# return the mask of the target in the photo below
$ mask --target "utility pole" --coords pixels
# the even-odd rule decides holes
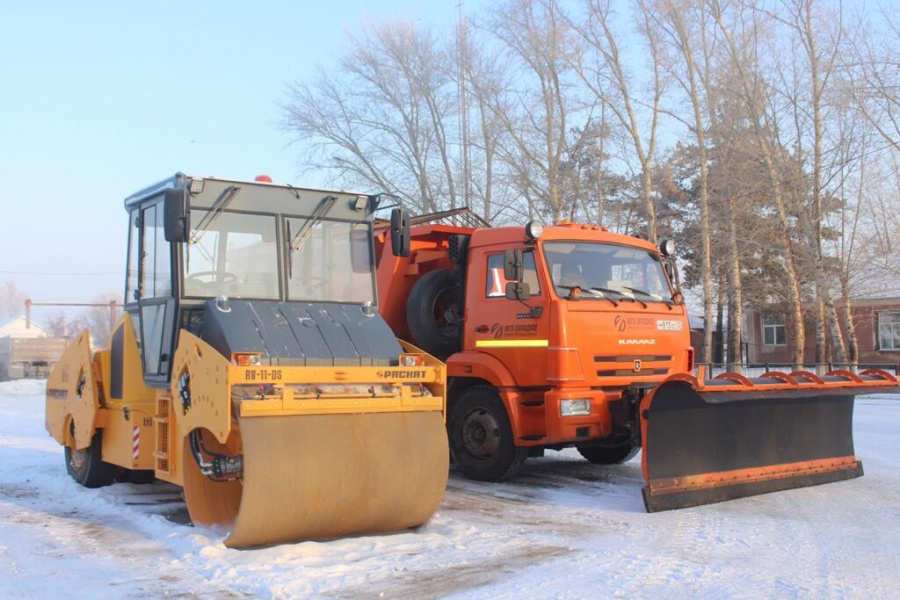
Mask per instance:
[[[457,68],[460,141],[462,164],[462,191],[463,205],[469,208],[471,196],[471,164],[469,134],[469,120],[467,100],[468,43],[467,38],[467,22],[463,10],[463,2],[460,0],[457,4]]]

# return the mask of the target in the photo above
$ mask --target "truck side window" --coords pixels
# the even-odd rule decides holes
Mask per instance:
[[[499,254],[492,254],[487,257],[487,269],[485,293],[485,297],[492,298],[501,297],[505,297],[505,287],[508,282],[504,277],[503,253]],[[529,285],[531,297],[541,295],[539,280],[537,275],[533,253],[527,251],[524,255],[524,274],[523,281]]]

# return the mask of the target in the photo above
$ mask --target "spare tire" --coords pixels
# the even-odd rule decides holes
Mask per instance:
[[[459,295],[459,284],[452,270],[435,270],[424,275],[413,285],[407,303],[407,324],[414,343],[427,352],[442,359],[459,350],[461,337],[459,311],[457,306]]]

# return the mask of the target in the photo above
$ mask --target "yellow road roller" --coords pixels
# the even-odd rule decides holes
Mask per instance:
[[[64,448],[66,470],[80,484],[93,489],[119,481],[166,481],[183,487],[188,513],[195,524],[227,527],[226,546],[245,547],[402,530],[424,524],[437,510],[446,488],[449,454],[445,431],[446,368],[439,360],[397,339],[378,312],[372,222],[385,197],[272,184],[268,176],[245,182],[179,174],[126,198],[128,248],[124,311],[103,350],[92,351],[90,334],[85,330],[66,350],[47,382],[46,429]],[[401,252],[409,233],[402,211],[396,210],[391,234]]]

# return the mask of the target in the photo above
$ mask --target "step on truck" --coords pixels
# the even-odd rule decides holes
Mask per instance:
[[[437,511],[446,487],[449,454],[444,429],[446,371],[441,362],[411,345],[397,340],[377,310],[372,223],[380,197],[272,184],[271,180],[239,181],[179,174],[125,199],[129,233],[124,315],[116,324],[106,348],[93,350],[86,330],[66,350],[47,383],[46,429],[65,449],[66,470],[77,482],[92,489],[121,480],[143,482],[158,479],[182,486],[189,515],[194,524],[225,526],[230,532],[224,544],[239,547],[399,530],[421,525]]]
[[[378,228],[376,247],[380,304],[385,318],[396,334],[446,361],[448,372],[448,438],[454,460],[468,478],[493,481],[511,477],[529,456],[574,446],[588,462],[606,465],[629,461],[642,446],[643,500],[648,511],[665,510],[861,476],[862,466],[855,456],[852,439],[852,411],[855,394],[897,390],[897,378],[883,371],[836,371],[821,377],[811,372],[773,373],[753,380],[731,372],[707,380],[703,368],[695,370],[687,310],[680,292],[672,242],[656,246],[639,238],[612,233],[603,227],[565,223],[544,227],[534,221],[523,227],[462,226],[428,222],[428,216],[410,217],[403,212]],[[408,236],[398,236],[413,221]],[[462,218],[449,213],[435,216]]]

